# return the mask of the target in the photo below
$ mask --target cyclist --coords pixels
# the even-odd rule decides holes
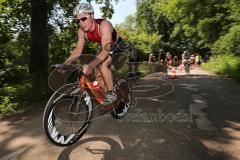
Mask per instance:
[[[186,51],[184,51],[182,55],[182,63],[184,66],[186,71],[189,72],[190,66],[190,56],[188,52]]]
[[[192,67],[195,63],[195,55],[193,54],[191,54],[190,59],[190,60]]]
[[[178,58],[179,57],[175,56],[173,58],[173,64],[176,69],[177,69],[178,65]]]
[[[150,65],[154,63],[155,61],[155,57],[152,53],[149,55],[148,64]]]
[[[166,60],[167,64],[169,67],[172,66],[173,62],[171,53],[169,52],[167,52],[166,56]]]
[[[107,87],[107,90],[104,102],[103,101],[102,105],[110,105],[114,103],[117,99],[117,95],[113,90],[113,78],[111,69],[109,67],[111,60],[110,50],[111,44],[115,44],[122,39],[117,35],[116,31],[110,22],[104,19],[94,19],[94,10],[91,4],[86,2],[81,2],[74,8],[73,13],[77,21],[79,27],[77,32],[78,38],[76,47],[64,63],[65,64],[71,64],[71,61],[79,58],[82,53],[86,40],[100,44],[102,49],[95,59],[89,64],[83,66],[83,72],[86,76],[92,73],[94,68],[99,67],[100,72]]]

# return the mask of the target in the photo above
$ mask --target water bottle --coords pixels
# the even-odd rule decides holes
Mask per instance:
[[[104,98],[104,91],[99,82],[95,80],[96,81],[92,81],[94,82],[92,83],[94,95],[96,99],[96,101],[100,103],[103,102]]]

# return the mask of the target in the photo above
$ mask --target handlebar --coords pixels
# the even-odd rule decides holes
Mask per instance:
[[[59,64],[53,64],[55,65],[51,65],[51,68],[55,69],[60,70],[60,73],[62,69],[64,73],[64,71],[70,71],[77,70],[77,72],[79,76],[83,76],[84,75],[82,67],[77,67],[73,65]]]

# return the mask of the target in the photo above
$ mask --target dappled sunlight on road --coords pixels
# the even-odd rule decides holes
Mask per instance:
[[[240,150],[240,123],[235,122],[231,121],[225,121],[227,126],[221,129],[221,133],[214,138],[213,137],[211,138],[201,139],[201,141],[205,146],[208,149],[215,154],[224,155],[224,157],[229,157],[229,159],[240,159],[240,154],[239,156]]]

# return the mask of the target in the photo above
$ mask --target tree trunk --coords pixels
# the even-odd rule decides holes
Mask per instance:
[[[29,70],[31,77],[32,75],[33,80],[37,80],[42,81],[43,84],[46,84],[47,80],[48,72],[48,40],[47,27],[48,19],[47,12],[48,14],[47,8],[47,4],[46,0],[31,0],[31,46],[30,55]]]

